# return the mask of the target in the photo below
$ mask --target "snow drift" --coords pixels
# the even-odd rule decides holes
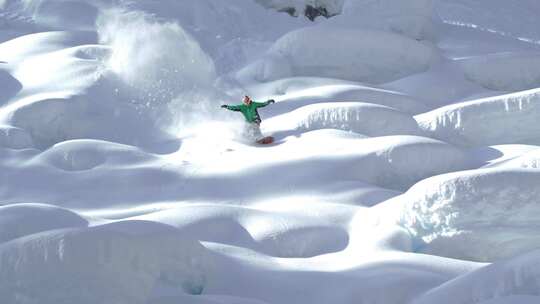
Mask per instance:
[[[329,23],[342,27],[357,28],[364,28],[381,30],[407,36],[411,38],[420,40],[433,38],[435,30],[434,25],[438,21],[434,6],[435,1],[431,0],[417,0],[403,1],[381,0],[347,0],[344,5],[342,14],[330,20]]]
[[[416,73],[426,71],[430,66],[435,54],[433,49],[412,39],[387,32],[326,27],[311,27],[294,31],[285,35],[276,42],[269,51],[265,59],[259,60],[242,73],[248,73],[255,79],[261,81],[268,81],[289,76],[309,76],[328,77],[373,83],[383,83]],[[334,48],[337,44],[340,48]]]
[[[531,89],[540,87],[540,53],[528,53],[524,54],[516,53],[498,54],[464,60],[461,63],[464,69],[467,78],[491,90],[508,91],[515,91]]]
[[[415,116],[421,128],[436,138],[460,145],[473,146],[520,143],[522,144],[537,143],[540,137],[540,126],[538,122],[540,115],[540,89],[513,93],[499,96],[480,99],[451,105]]]
[[[517,257],[489,265],[445,283],[438,287],[429,291],[418,299],[412,302],[415,304],[424,304],[441,302],[451,298],[454,303],[471,303],[502,304],[521,303],[519,304],[537,303],[540,298],[539,289],[540,291],[540,252],[537,250]]]
[[[346,247],[348,242],[348,232],[319,218],[308,215],[284,216],[267,211],[251,208],[244,208],[236,206],[201,204],[197,206],[197,210],[194,214],[192,207],[186,206],[138,216],[130,219],[139,220],[155,221],[177,227],[185,234],[206,242],[227,243],[237,246],[247,248],[275,257],[306,258],[326,253],[339,251]],[[282,225],[273,225],[280,222]]]
[[[17,238],[45,231],[66,228],[71,228],[86,227],[89,223],[76,213],[51,205],[29,204],[16,204],[0,207],[0,244]]]
[[[96,140],[73,140],[63,142],[55,145],[35,157],[32,162],[39,164],[47,164],[59,169],[67,171],[83,171],[92,169],[101,166],[114,167],[148,161],[155,159],[151,156],[134,147]]]
[[[403,204],[401,224],[411,232],[418,240],[417,249],[422,252],[456,258],[483,261],[492,261],[512,257],[520,253],[540,248],[540,238],[536,232],[540,218],[540,191],[537,186],[540,181],[540,175],[537,170],[523,169],[484,169],[441,175],[424,180],[415,185],[402,196],[392,199],[385,203],[388,207],[399,202]]]
[[[361,102],[382,105],[398,110],[405,113],[415,114],[424,113],[430,109],[420,101],[408,95],[395,91],[374,87],[362,85],[349,81],[333,79],[308,77],[294,77],[261,84],[255,88],[258,94],[268,96],[272,96],[280,102],[272,107],[270,114],[283,114],[303,106],[318,103],[331,101],[346,102]]]
[[[289,113],[268,120],[264,122],[264,128],[274,133],[284,130],[290,132],[294,131],[303,132],[321,129],[338,129],[357,133],[369,136],[400,135],[418,135],[421,133],[416,122],[411,116],[388,107],[373,104],[357,102],[341,102],[337,103],[320,103],[302,107]]]
[[[17,149],[24,149],[33,147],[33,141],[31,137],[27,132],[22,129],[11,126],[0,126],[0,147],[6,148]]]
[[[444,22],[457,25],[469,27],[481,32],[498,35],[512,39],[520,39],[535,43],[540,40],[540,34],[537,30],[540,25],[540,22],[536,16],[536,12],[540,11],[540,3],[535,0],[521,0],[518,6],[511,2],[503,0],[479,0],[475,1],[461,0],[438,0],[435,4],[439,16]]]
[[[206,251],[199,243],[181,235],[178,230],[166,225],[148,222],[122,222],[88,228],[77,228],[58,230],[32,235],[9,242],[0,245],[0,263],[2,270],[0,277],[0,299],[5,303],[35,304],[56,303],[147,303],[155,289],[168,288],[175,293],[199,294],[204,290],[211,261]]]
[[[315,130],[315,134],[306,133],[296,139],[289,139],[291,149],[299,147],[305,150],[302,154],[296,153],[286,158],[293,158],[287,162],[282,161],[273,167],[286,165],[294,173],[272,183],[269,187],[283,183],[288,184],[300,176],[319,176],[319,182],[325,183],[323,179],[351,181],[359,181],[389,189],[404,190],[420,180],[430,176],[468,168],[469,165],[464,151],[446,143],[418,136],[386,136],[371,138],[359,139],[353,136],[331,140],[327,140],[325,145],[320,144],[323,133]],[[273,170],[269,169],[261,172],[270,176],[269,180],[273,180]],[[303,154],[306,161],[295,161],[295,158]],[[280,151],[278,150],[272,154],[277,157]],[[295,182],[296,188],[300,187],[301,183]],[[306,185],[312,183],[305,179]],[[265,180],[259,176],[258,180]],[[282,152],[290,154],[287,150]]]
[[[495,164],[496,167],[509,168],[523,168],[536,169],[540,169],[540,148],[534,146],[531,151],[525,153],[502,162]]]
[[[538,252],[514,259],[519,254],[540,248],[538,170],[537,89],[494,97],[503,91],[537,87],[538,3],[528,0],[514,4],[501,0],[406,0],[159,0],[0,0],[0,61],[0,122],[0,201],[0,276],[0,302],[21,304],[94,303],[117,304],[214,303],[424,303],[477,302],[489,304],[538,302]],[[262,110],[263,132],[277,138],[273,145],[261,146],[232,137],[242,118],[219,109],[219,104],[237,101],[246,93],[261,101],[273,98],[279,102]],[[484,145],[525,142],[530,145],[488,146]],[[477,261],[495,261],[491,267]]]

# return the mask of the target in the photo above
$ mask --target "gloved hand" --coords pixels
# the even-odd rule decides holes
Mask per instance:
[[[268,101],[268,102],[273,104],[274,102],[275,104],[275,100],[271,99],[269,100]]]
[[[221,105],[221,108],[227,108],[227,105]]]

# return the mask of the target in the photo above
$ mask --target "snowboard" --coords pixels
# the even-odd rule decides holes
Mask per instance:
[[[272,136],[269,136],[265,137],[257,141],[258,144],[270,144],[274,142],[274,138]]]

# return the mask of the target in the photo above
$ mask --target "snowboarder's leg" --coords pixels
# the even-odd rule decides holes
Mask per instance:
[[[247,123],[246,128],[246,136],[250,141],[255,142],[259,140],[264,137],[262,134],[261,130],[260,132],[260,127],[258,123]]]
[[[259,123],[255,122],[253,123],[247,123],[246,125],[244,134],[247,139],[251,142],[255,142],[259,144],[269,144],[273,142],[274,138],[270,136],[263,136],[262,132],[261,132]]]

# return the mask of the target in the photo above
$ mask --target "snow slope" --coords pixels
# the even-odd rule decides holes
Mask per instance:
[[[347,28],[343,29],[331,27],[308,27],[289,33],[278,40],[269,50],[265,58],[257,62],[244,73],[250,73],[251,77],[259,81],[265,81],[294,76],[314,76],[335,78],[372,83],[379,83],[391,81],[415,73],[422,72],[428,69],[435,55],[432,49],[412,39],[394,34],[385,32]],[[317,41],[325,40],[325,44],[318,45]],[[341,45],[337,50],[335,45]],[[330,58],[328,53],[334,53]]]
[[[0,303],[15,304],[102,303],[109,304],[228,303],[344,303],[418,304],[423,303],[539,303],[540,196],[538,105],[540,38],[537,1],[387,0],[5,0],[0,2]],[[262,133],[275,137],[274,144],[263,146],[246,139],[240,114],[220,109],[221,104],[236,104],[247,93],[257,101],[276,99],[276,103],[260,109]]]
[[[473,146],[503,144],[519,144],[537,143],[538,131],[536,122],[538,114],[538,89],[525,91],[454,104],[421,114],[415,117],[421,127],[434,137],[461,145]]]

